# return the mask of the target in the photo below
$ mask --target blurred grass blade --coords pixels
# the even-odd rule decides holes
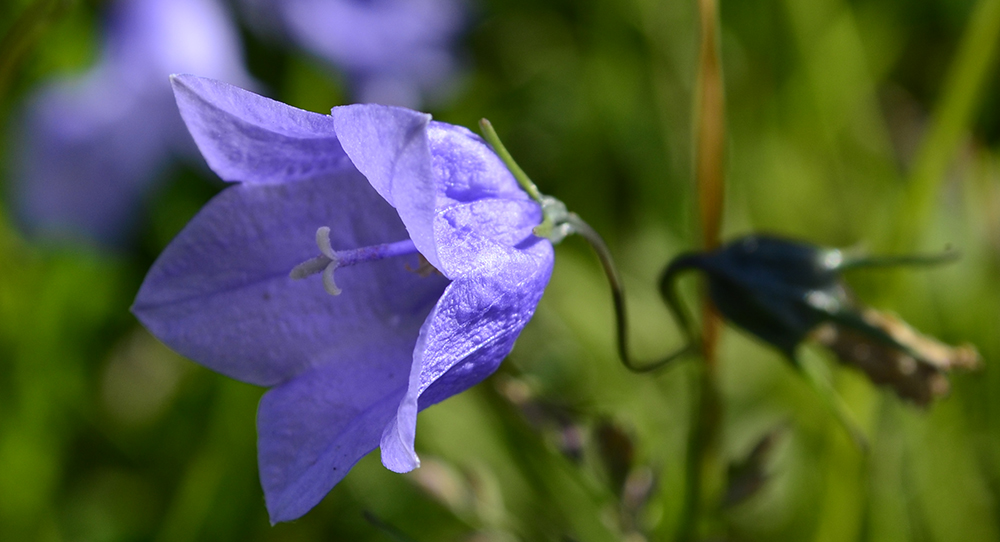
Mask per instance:
[[[725,123],[725,109],[722,70],[718,44],[718,8],[716,0],[699,0],[701,36],[695,104],[695,172],[703,250],[712,250],[720,244],[721,227],[724,197]],[[703,307],[702,343],[705,362],[714,367],[719,320],[707,302]]]
[[[703,250],[712,250],[720,244],[725,182],[725,111],[722,69],[719,51],[719,21],[717,0],[698,0],[701,36],[695,104],[694,141],[696,185]],[[702,317],[702,349],[704,365],[695,375],[694,401],[690,421],[685,472],[685,487],[684,508],[677,535],[677,540],[693,540],[701,538],[698,525],[702,524],[703,504],[714,499],[721,488],[722,476],[718,468],[717,447],[721,408],[715,382],[715,359],[720,321],[707,296],[703,294]]]
[[[396,542],[417,542],[412,538],[411,538],[397,528],[389,524],[378,517],[366,509],[363,513],[364,518],[373,526]]]
[[[981,101],[984,88],[989,76],[995,73],[998,47],[1000,47],[1000,0],[980,0],[972,11],[957,52],[944,83],[941,95],[933,113],[931,123],[922,141],[908,182],[907,193],[895,221],[889,248],[898,251],[912,250],[918,242],[920,234],[932,208],[935,195],[954,157],[956,148],[968,128]]]
[[[13,24],[0,41],[0,99],[5,94],[15,70],[22,59],[58,17],[65,13],[75,0],[37,0],[27,7],[21,15]]]
[[[696,178],[703,248],[709,251],[719,245],[724,195],[725,113],[723,81],[717,34],[718,18],[716,0],[699,0],[701,22],[701,38],[698,79],[696,94],[695,144]]]
[[[205,429],[206,433],[203,447],[191,457],[177,485],[171,502],[163,519],[161,527],[154,540],[158,542],[179,542],[199,540],[208,524],[213,522],[213,512],[225,486],[224,481],[231,471],[243,466],[235,461],[232,451],[236,449],[246,450],[255,440],[256,435],[247,430],[251,425],[246,421],[261,396],[261,390],[253,386],[219,377],[219,387],[216,391],[209,423]],[[255,497],[247,497],[254,502],[263,500]],[[235,496],[227,494],[226,499],[233,500]]]

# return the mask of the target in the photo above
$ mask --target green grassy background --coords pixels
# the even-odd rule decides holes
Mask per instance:
[[[221,187],[180,166],[164,173],[170,181],[150,199],[132,247],[115,253],[32,244],[0,213],[0,540],[89,541],[394,540],[361,516],[367,510],[414,541],[673,540],[682,519],[685,458],[697,361],[641,377],[627,372],[614,356],[610,297],[599,266],[582,241],[570,238],[558,248],[555,274],[536,315],[495,377],[421,414],[416,439],[425,466],[409,475],[392,474],[371,454],[314,510],[296,522],[269,527],[256,471],[254,415],[262,389],[228,380],[175,355],[147,334],[126,311],[147,268],[180,227]],[[828,372],[872,441],[867,456],[856,449],[816,395],[776,352],[727,327],[723,333],[718,377],[723,407],[718,469],[744,458],[760,437],[777,430],[761,489],[735,506],[705,506],[698,533],[711,540],[920,541],[1000,540],[1000,374],[994,368],[1000,344],[1000,0],[721,0],[719,11],[728,126],[724,237],[765,230],[825,244],[891,252],[959,247],[960,263],[930,270],[854,273],[849,278],[863,299],[950,343],[973,342],[984,356],[985,370],[953,377],[952,395],[922,412],[809,347],[805,353]],[[559,197],[605,235],[625,275],[637,350],[649,359],[681,341],[655,291],[654,280],[671,255],[698,246],[692,175],[692,118],[698,43],[697,2],[664,0],[495,0],[479,2],[462,46],[465,77],[453,100],[430,107],[437,119],[473,127],[483,115],[491,119],[509,149],[544,192]],[[55,74],[84,70],[97,54],[100,2],[11,0],[0,9],[0,120],[6,122],[31,90]],[[346,100],[344,80],[320,61],[244,35],[250,68],[275,98],[322,113]],[[15,24],[29,6],[39,14],[36,25]]]

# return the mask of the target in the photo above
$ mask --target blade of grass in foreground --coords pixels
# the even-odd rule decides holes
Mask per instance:
[[[724,202],[725,132],[724,86],[718,43],[718,5],[716,0],[700,0],[698,4],[701,27],[700,49],[695,104],[694,137],[696,186],[703,249],[710,250],[719,245]],[[700,539],[704,533],[699,532],[705,516],[705,508],[715,508],[721,491],[722,479],[718,459],[718,434],[721,409],[716,382],[716,348],[720,326],[719,318],[707,297],[703,294],[702,311],[702,348],[704,365],[695,373],[694,398],[688,440],[685,481],[685,504],[676,538],[681,541]]]

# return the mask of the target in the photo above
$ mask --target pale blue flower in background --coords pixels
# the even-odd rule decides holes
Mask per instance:
[[[242,0],[250,25],[263,33],[282,36],[307,51],[340,69],[347,77],[353,99],[360,102],[416,107],[449,94],[455,84],[457,64],[455,46],[466,20],[465,4],[460,0]]]
[[[121,0],[110,5],[99,62],[86,73],[51,82],[30,98],[12,126],[12,202],[17,217],[27,232],[45,237],[114,245],[129,239],[145,198],[172,160],[177,155],[201,161],[178,113],[168,82],[168,75],[183,70],[250,86],[250,78],[244,70],[239,35],[225,7],[216,0]]]

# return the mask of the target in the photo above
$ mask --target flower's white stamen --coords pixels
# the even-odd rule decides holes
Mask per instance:
[[[321,272],[330,264],[332,260],[326,256],[317,256],[298,265],[292,269],[289,275],[291,279],[298,280]]]
[[[332,248],[330,240],[330,228],[325,226],[324,226],[317,229],[316,236],[316,243],[320,250],[321,254],[332,260],[336,262],[337,258]]]
[[[336,284],[334,278],[334,272],[338,265],[336,261],[332,261],[323,271],[323,281],[324,289],[330,294],[335,296],[339,295],[342,291]]]

